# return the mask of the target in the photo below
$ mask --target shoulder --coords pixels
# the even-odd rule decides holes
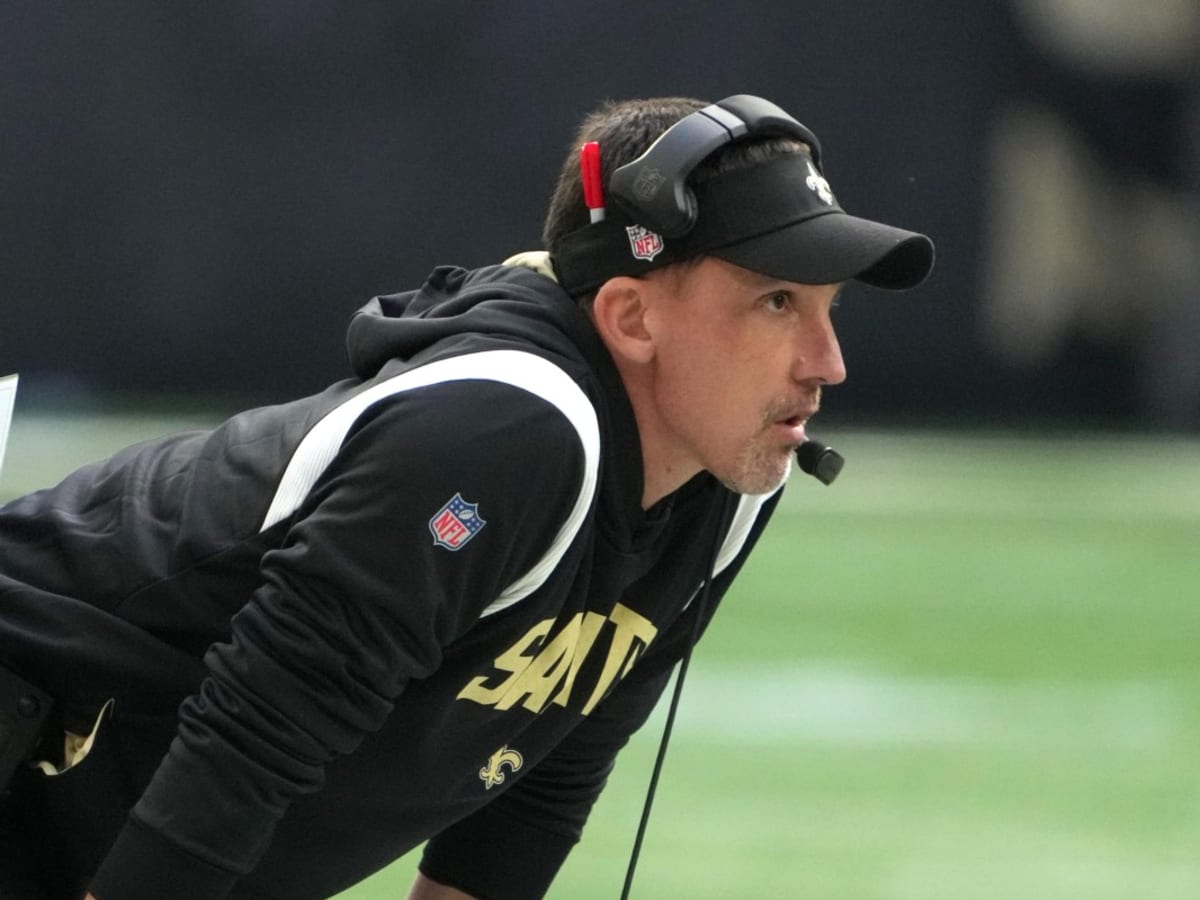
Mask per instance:
[[[284,473],[269,522],[288,516],[319,482],[352,474],[383,485],[425,483],[463,477],[516,493],[531,491],[549,496],[572,485],[594,484],[599,464],[599,425],[594,405],[578,384],[557,365],[530,352],[501,349],[445,357],[376,380],[328,411],[304,436]]]
[[[555,362],[527,351],[505,348],[468,352],[435,360],[382,379],[347,401],[344,416],[354,421],[347,431],[378,418],[397,425],[402,432],[420,434],[423,440],[465,441],[474,440],[518,447],[550,438],[574,439],[586,456],[597,452],[599,441],[599,422],[595,405],[576,380]],[[470,446],[462,446],[463,455],[472,457]]]

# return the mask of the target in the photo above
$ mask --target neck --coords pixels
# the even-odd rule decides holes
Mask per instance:
[[[641,505],[643,510],[648,509],[660,500],[679,489],[700,471],[700,466],[686,466],[670,459],[666,454],[656,453],[653,443],[646,441],[643,431],[643,469],[644,485]]]
[[[665,430],[661,421],[654,413],[654,407],[642,382],[635,378],[625,378],[625,384],[637,425],[643,465],[643,491],[641,505],[643,510],[648,509],[660,500],[677,490],[702,470],[699,464],[681,454]]]
[[[683,477],[678,477],[673,473],[666,473],[660,478],[652,479],[648,471],[645,480],[645,486],[641,505],[643,510],[647,510],[657,502],[680,488],[696,474],[701,470],[697,469]]]

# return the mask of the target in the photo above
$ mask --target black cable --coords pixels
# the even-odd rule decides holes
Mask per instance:
[[[726,517],[722,515],[718,520],[717,534],[710,558],[709,574],[701,586],[696,599],[696,615],[687,649],[680,663],[663,733],[648,788],[620,899],[628,900],[640,852],[644,839],[657,787],[659,781],[692,653],[698,641],[709,602],[712,582],[715,578],[717,558],[728,527],[723,523]],[[728,499],[722,506],[723,511],[727,509]]]
[[[667,749],[691,656],[698,639],[709,602],[711,585],[716,576],[717,557],[729,527],[725,522],[732,494],[727,494],[721,506],[722,514],[718,519],[718,525],[710,557],[709,575],[698,591],[696,616],[688,646],[681,661],[657,756],[652,773],[620,900],[628,900],[629,894],[648,823],[657,786],[665,759]],[[828,486],[834,481],[843,467],[844,459],[837,452],[815,440],[808,440],[795,449],[800,468]]]

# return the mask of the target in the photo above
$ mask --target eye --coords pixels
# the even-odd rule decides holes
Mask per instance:
[[[782,312],[791,308],[792,302],[791,294],[785,291],[779,291],[767,295],[764,299],[764,303],[767,308],[776,312]]]

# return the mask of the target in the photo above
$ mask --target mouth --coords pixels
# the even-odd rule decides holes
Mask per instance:
[[[788,433],[788,442],[798,445],[806,441],[806,424],[812,413],[803,413],[775,421],[776,425]]]
[[[805,428],[810,419],[817,414],[820,404],[820,394],[813,395],[796,395],[779,397],[776,402],[767,407],[766,425],[776,439],[790,445],[789,450],[802,443],[807,439]]]

